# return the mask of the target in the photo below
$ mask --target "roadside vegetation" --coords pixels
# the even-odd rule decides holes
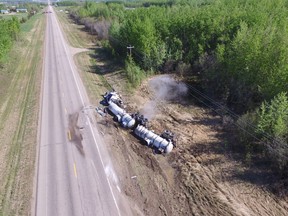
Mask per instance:
[[[1,31],[0,38],[4,38],[0,43],[1,60],[0,67],[0,138],[1,147],[0,156],[0,215],[26,215],[30,214],[31,200],[33,189],[33,182],[35,167],[38,109],[39,111],[39,96],[41,81],[41,75],[42,59],[41,55],[44,38],[45,15],[34,13],[23,23],[16,17],[10,15],[10,19],[0,20],[1,26]]]
[[[16,40],[20,30],[20,23],[18,19],[14,17],[12,19],[8,20],[0,20],[0,27],[1,31],[0,38],[0,62],[5,57],[7,53],[10,49],[13,44],[14,41]]]
[[[54,7],[56,5],[61,7],[62,6],[79,6],[80,4],[80,2],[74,1],[61,1],[53,3]]]
[[[0,27],[1,31],[0,38],[0,65],[6,62],[5,57],[7,57],[7,54],[15,42],[18,38],[20,31],[20,23],[24,23],[40,10],[42,8],[40,4],[32,4],[27,3],[17,6],[20,8],[26,8],[28,12],[26,17],[26,13],[21,13],[20,12],[20,17],[17,13],[17,16],[12,15],[8,15],[2,16],[6,18],[4,19],[0,19]],[[16,9],[11,9],[11,7],[9,6],[5,6],[4,4],[0,6],[1,11],[3,9],[15,12]]]
[[[117,59],[121,59],[126,69],[126,74],[133,87],[139,86],[144,78],[154,73],[174,73],[181,79],[187,82],[191,93],[197,96],[199,100],[210,107],[218,114],[231,122],[229,131],[235,136],[237,149],[242,149],[244,160],[249,163],[259,160],[265,162],[283,179],[287,179],[288,163],[288,105],[287,101],[288,63],[288,39],[287,0],[276,0],[272,2],[268,0],[244,0],[240,1],[220,0],[202,0],[188,1],[182,0],[140,1],[117,1],[102,3],[86,2],[81,6],[69,8],[71,17],[80,24],[84,25],[87,31],[96,36],[106,50]],[[130,57],[127,47],[132,46]]]

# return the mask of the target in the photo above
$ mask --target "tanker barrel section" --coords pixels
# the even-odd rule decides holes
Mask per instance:
[[[134,127],[135,123],[135,119],[130,116],[124,109],[118,106],[118,105],[111,101],[109,101],[108,104],[109,104],[108,107],[109,111],[113,114],[118,122],[125,128],[130,128],[130,129]]]
[[[170,153],[173,149],[174,146],[171,140],[168,140],[154,133],[153,131],[149,130],[143,126],[142,125],[138,125],[134,130],[134,134],[140,138],[142,138],[147,144],[147,145],[152,147],[158,150],[159,152],[164,153]]]
[[[174,136],[172,132],[165,130],[161,135],[157,135],[154,131],[148,129],[148,119],[146,118],[138,112],[134,113],[130,115],[125,111],[123,102],[120,95],[114,90],[110,92],[106,92],[103,96],[103,100],[99,103],[107,107],[108,110],[114,115],[114,119],[120,123],[124,128],[132,129],[134,134],[138,137],[145,141],[146,144],[151,147],[162,153],[166,154],[171,152],[176,145],[176,143],[174,140]]]

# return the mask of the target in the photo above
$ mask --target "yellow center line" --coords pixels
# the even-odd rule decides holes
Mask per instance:
[[[69,129],[68,132],[68,139],[71,140],[71,133]]]
[[[77,179],[77,174],[76,165],[74,162],[74,174]]]

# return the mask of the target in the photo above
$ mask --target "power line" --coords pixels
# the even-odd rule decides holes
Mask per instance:
[[[146,55],[142,52],[136,49],[138,48],[133,46],[133,54],[137,56],[141,62],[142,60],[143,62],[143,56],[144,56]],[[111,36],[112,35],[109,35],[109,39],[110,39],[118,43],[121,47],[125,48],[129,48],[126,46],[130,43],[125,43],[116,38]],[[132,55],[132,50],[131,53]]]
[[[223,116],[223,114],[216,110],[220,108],[221,109],[230,114],[229,115],[231,118],[231,114],[234,118],[236,118],[233,122],[240,119],[240,122],[244,123],[251,128],[252,128],[253,131],[255,131],[258,129],[255,125],[250,123],[247,121],[245,121],[241,120],[240,116],[235,113],[226,107],[220,104],[211,98],[197,90],[196,88],[188,84],[186,84],[189,89],[192,90],[202,97],[204,98],[212,104],[215,105],[216,109],[211,106],[210,106],[206,103],[204,104],[211,108],[221,116]],[[274,138],[274,137],[269,134],[265,132],[263,132],[262,135],[266,138],[271,141],[275,141],[277,142]],[[194,97],[196,97],[190,93],[189,94]],[[202,102],[203,104],[203,101],[199,101]],[[239,126],[238,122],[237,125]],[[268,106],[267,106],[268,108],[270,107]]]
[[[214,111],[220,116],[223,117],[223,114],[218,111],[217,109],[221,109],[227,113],[228,113],[230,117],[232,116],[234,120],[233,119],[233,124],[251,136],[259,141],[262,141],[250,132],[243,128],[236,120],[240,119],[240,123],[241,122],[245,124],[249,127],[253,129],[252,131],[254,131],[258,129],[255,125],[252,124],[247,121],[241,120],[241,119],[239,115],[227,108],[226,106],[222,105],[203,93],[198,90],[194,87],[186,83],[187,87],[191,90],[196,93],[201,97],[208,101],[216,107],[216,110],[214,107],[209,105],[194,95],[190,93],[189,94],[196,99]],[[111,39],[115,41],[120,45],[127,48],[130,52],[130,57],[132,54],[132,48],[134,49],[133,54],[139,57],[140,58],[139,60],[143,62],[143,56],[145,56],[144,52],[139,51],[133,47],[131,45],[127,47],[127,44],[124,43],[118,39],[115,38],[110,35],[109,34],[109,39]],[[271,135],[263,131],[262,136],[263,136],[267,139],[273,142],[279,143],[278,141],[274,139]],[[213,63],[214,66],[217,63]]]

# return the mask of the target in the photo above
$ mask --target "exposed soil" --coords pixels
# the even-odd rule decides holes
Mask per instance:
[[[229,145],[234,145],[227,139],[228,134],[223,130],[223,123],[221,117],[213,115],[210,110],[196,106],[192,101],[187,98],[185,103],[180,104],[173,101],[163,101],[156,104],[157,111],[150,122],[151,127],[158,133],[165,129],[173,131],[177,136],[177,148],[170,154],[166,156],[155,154],[148,147],[143,145],[127,131],[121,128],[111,127],[112,123],[107,125],[99,124],[106,137],[112,136],[110,147],[121,184],[127,196],[136,201],[146,215],[272,215],[286,215],[288,208],[286,200],[275,197],[269,190],[269,185],[263,185],[263,175],[259,172],[251,170],[235,159],[236,158],[229,149]],[[128,110],[135,111],[140,110],[155,99],[147,81],[133,93],[126,93],[117,83],[117,74],[113,77],[110,73],[108,80],[117,87],[128,106]],[[103,121],[103,117],[98,116],[99,122]]]
[[[152,77],[144,82],[139,88],[132,92],[126,90],[126,80],[121,68],[110,60],[103,58],[96,48],[96,55],[82,53],[77,56],[80,72],[89,93],[91,101],[95,106],[99,106],[100,95],[108,89],[106,81],[121,94],[129,112],[142,110],[152,101],[157,109],[150,121],[151,126],[158,134],[167,128],[177,135],[177,147],[167,156],[156,154],[132,135],[131,131],[121,128],[117,123],[113,121],[111,116],[104,117],[95,112],[97,124],[106,142],[118,177],[122,192],[141,210],[144,215],[288,215],[287,199],[276,197],[269,189],[268,173],[251,167],[244,166],[238,156],[230,150],[237,140],[231,139],[231,134],[224,129],[223,120],[208,109],[198,106],[189,96],[181,100],[175,100],[155,102],[155,96],[149,85],[150,81],[159,77]],[[71,24],[69,33],[73,32]],[[78,28],[74,33],[76,38]]]

